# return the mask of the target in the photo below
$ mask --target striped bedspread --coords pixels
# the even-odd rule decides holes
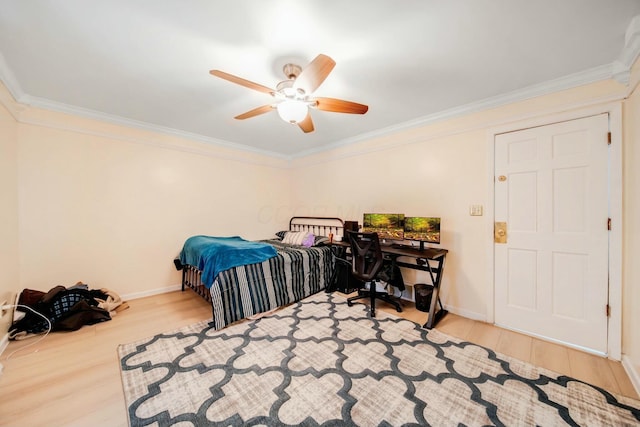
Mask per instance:
[[[278,255],[261,263],[235,267],[218,274],[210,289],[211,301],[213,309],[213,322],[217,330],[229,324],[241,319],[272,310],[300,300],[324,289],[333,275],[334,263],[330,248],[321,246],[308,248],[284,244],[277,240],[265,240],[276,248]]]

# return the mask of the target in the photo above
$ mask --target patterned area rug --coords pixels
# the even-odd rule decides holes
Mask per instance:
[[[491,350],[447,336],[435,330],[427,331],[415,323],[378,311],[376,319],[368,318],[363,303],[348,307],[343,296],[322,292],[258,320],[241,322],[216,332],[205,322],[119,347],[123,386],[131,426],[278,425],[338,425],[385,426],[414,425],[453,426],[505,425],[509,426],[554,425],[607,426],[640,425],[640,402],[611,394],[600,388],[497,354]]]

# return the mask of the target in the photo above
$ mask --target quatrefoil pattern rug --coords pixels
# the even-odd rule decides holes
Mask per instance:
[[[427,331],[417,324],[380,311],[375,319],[367,317],[367,307],[361,303],[349,308],[341,295],[322,292],[258,320],[241,322],[216,332],[205,322],[119,347],[123,386],[131,426],[286,425],[349,425],[372,426],[429,425],[435,426],[526,425],[556,425],[605,426],[640,425],[640,402],[611,394],[595,386],[533,366],[473,344],[455,339],[435,330]]]

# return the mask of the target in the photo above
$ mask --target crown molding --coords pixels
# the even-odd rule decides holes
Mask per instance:
[[[24,106],[18,100],[25,96],[13,73],[6,62],[4,57],[0,51],[0,79],[7,91],[1,91],[0,98],[0,103],[6,108],[16,121],[19,121],[20,113],[24,110]]]
[[[13,99],[6,96],[0,97],[0,102],[18,122],[26,123],[26,119],[21,119],[21,114],[28,106],[77,116],[122,126],[164,134],[211,145],[269,157],[281,160],[291,160],[291,156],[271,151],[253,148],[248,146],[189,132],[108,114],[32,96],[24,92],[0,51],[0,79]],[[37,125],[46,125],[43,121]],[[113,137],[114,135],[104,135]],[[86,131],[81,129],[77,131]]]
[[[56,102],[46,99],[25,95],[23,98],[26,104],[34,107],[96,120],[121,126],[149,131],[209,144],[220,147],[252,153],[284,160],[289,160],[288,156],[272,151],[256,149],[248,146],[189,132],[118,116]]]
[[[498,128],[505,127],[512,131],[513,123],[532,122],[543,123],[548,123],[550,119],[557,120],[560,115],[566,115],[568,121],[582,114],[590,115],[608,112],[624,98],[624,94],[612,94],[577,102],[570,102],[536,111],[512,115],[505,115],[490,121],[477,122],[471,124],[457,125],[450,129],[430,131],[414,136],[403,138],[392,138],[381,144],[377,144],[373,147],[363,146],[347,152],[332,155],[330,159],[307,156],[299,158],[293,162],[293,167],[296,168],[327,163],[340,159],[348,158],[393,149],[404,146],[467,133],[475,131],[491,129],[497,132]]]
[[[265,152],[247,149],[247,147],[215,140],[199,135],[179,131],[139,122],[134,125],[130,123],[134,121],[114,117],[110,120],[105,120],[105,115],[88,110],[82,110],[83,115],[77,111],[81,109],[31,97],[27,95],[22,96],[22,102],[16,101],[8,88],[0,90],[0,104],[7,109],[18,123],[107,138],[119,141],[190,153],[204,156],[281,169],[290,169],[290,159],[277,153]],[[55,119],[49,119],[22,113],[26,111],[31,107],[35,107],[96,120],[130,128],[136,128],[177,137],[190,141],[205,142],[201,147],[187,147],[174,143],[162,141],[149,137],[136,137],[126,136],[120,133],[101,130],[96,130],[91,125],[85,126],[60,122]],[[232,149],[233,153],[212,152],[215,147]],[[246,152],[250,152],[263,156],[264,160],[247,157]]]
[[[6,62],[4,56],[0,51],[0,79],[16,101],[21,103],[21,100],[25,95],[20,86],[14,74]]]
[[[11,82],[13,88],[6,88],[13,94],[17,93],[21,94],[17,105],[24,105],[101,121],[117,125],[169,135],[220,147],[237,150],[288,161],[305,157],[353,144],[428,125],[544,95],[612,78],[614,69],[612,63],[515,91],[439,112],[409,121],[338,141],[320,148],[305,151],[290,156],[270,151],[254,149],[250,147],[175,129],[107,114],[31,96],[24,94],[15,80]],[[4,83],[6,76],[13,75],[0,56],[0,75]],[[14,116],[18,122],[28,123],[26,119],[17,112]],[[59,127],[52,124],[31,121],[31,124],[44,126]],[[123,138],[115,134],[106,134],[102,135],[118,139]],[[65,129],[89,133],[86,129],[70,129],[65,126]],[[15,106],[9,110],[18,111]],[[8,108],[7,102],[2,103]]]
[[[502,106],[561,91],[612,78],[613,74],[613,67],[611,63],[552,80],[500,95],[439,112],[409,121],[357,136],[352,138],[344,139],[317,149],[307,150],[292,157],[296,159],[320,153],[326,151],[342,147],[358,142],[386,136],[403,131],[425,126]]]
[[[617,81],[625,85],[625,86],[629,85],[630,79],[631,69],[640,54],[640,15],[638,15],[633,18],[626,31],[625,36],[625,44],[622,51],[617,60],[612,63],[612,77]]]

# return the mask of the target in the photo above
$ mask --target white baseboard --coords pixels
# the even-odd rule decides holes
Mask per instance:
[[[640,373],[635,367],[631,359],[627,355],[623,354],[622,357],[622,364],[634,387],[636,392],[640,396]]]
[[[453,306],[447,304],[443,304],[445,309],[454,314],[473,320],[483,322],[487,322],[487,316],[483,313],[478,313]]]
[[[124,301],[142,298],[160,294],[181,290],[182,288],[181,284],[176,284],[178,285],[173,285],[166,287],[153,289],[145,291],[126,294],[120,295],[121,299]]]

